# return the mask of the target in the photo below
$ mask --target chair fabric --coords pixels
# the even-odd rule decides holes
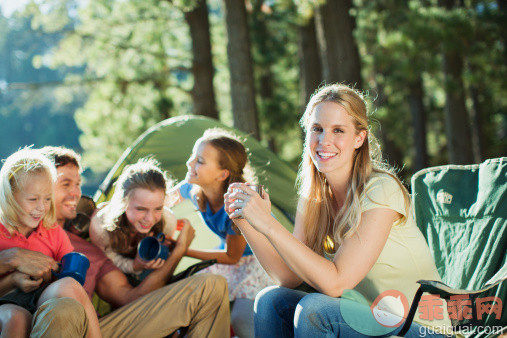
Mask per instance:
[[[482,164],[468,165],[449,165],[424,169],[416,173],[412,179],[412,191],[413,205],[417,224],[427,240],[443,282],[454,289],[477,290],[506,277],[507,250],[507,157],[486,160]],[[498,319],[492,314],[483,317],[483,325],[507,325],[507,313],[505,304],[507,304],[507,280],[494,287],[479,296],[498,296],[503,302],[502,318]]]

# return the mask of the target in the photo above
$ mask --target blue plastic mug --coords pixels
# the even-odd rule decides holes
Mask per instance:
[[[152,236],[146,237],[139,242],[138,247],[138,251],[140,258],[145,261],[149,261],[160,258],[164,260],[168,259],[169,253],[169,248],[163,244],[165,240],[165,236],[163,233],[159,233],[156,237]]]
[[[78,281],[82,285],[84,285],[87,271],[90,265],[88,258],[84,255],[80,253],[76,252],[72,252],[63,256],[60,264],[61,268],[59,273],[54,273],[57,278],[60,279],[66,277],[71,277]]]

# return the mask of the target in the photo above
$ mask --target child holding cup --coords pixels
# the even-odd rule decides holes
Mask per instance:
[[[138,244],[145,238],[149,236],[156,236],[162,233],[167,239],[164,244],[169,244],[171,236],[175,233],[176,219],[174,215],[168,208],[164,207],[166,203],[166,190],[171,185],[165,174],[160,168],[157,162],[152,159],[140,159],[136,164],[125,167],[117,182],[114,194],[110,202],[101,208],[92,219],[90,227],[90,237],[93,243],[103,250],[114,263],[119,268],[128,276],[131,284],[138,284],[149,271],[162,267],[165,261],[162,257],[147,261],[140,256],[138,250]],[[188,221],[183,220],[184,224],[182,231],[194,232]]]
[[[55,224],[55,210],[53,193],[54,183],[56,179],[56,170],[52,163],[37,150],[25,148],[8,157],[0,172],[0,250],[18,247],[43,253],[58,262],[67,254],[74,250],[63,229]],[[0,327],[5,328],[3,320],[9,321],[10,315],[14,318],[21,319],[22,323],[16,326],[16,334],[28,335],[31,329],[32,314],[45,302],[55,298],[71,297],[82,305],[88,318],[88,325],[87,332],[89,337],[97,337],[101,336],[96,312],[84,289],[75,279],[66,277],[49,284],[51,276],[31,276],[18,271],[13,271],[0,277],[0,312],[8,315],[0,316]]]

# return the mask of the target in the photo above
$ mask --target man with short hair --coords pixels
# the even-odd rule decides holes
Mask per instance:
[[[94,291],[104,300],[119,308],[99,320],[101,331],[105,337],[167,336],[181,327],[188,327],[187,336],[192,337],[225,337],[229,335],[230,322],[227,283],[223,277],[206,274],[195,275],[173,284],[167,285],[177,265],[187,250],[194,235],[194,230],[188,225],[183,228],[169,257],[161,268],[153,271],[136,287],[131,286],[126,277],[105,255],[99,248],[71,232],[67,231],[75,250],[84,254],[90,259],[90,265],[84,287],[91,298]],[[64,225],[65,221],[75,218],[77,205],[81,196],[80,156],[72,150],[60,147],[45,147],[41,151],[54,162],[58,173],[58,178],[55,190],[55,201],[57,221],[60,226]],[[35,314],[34,323],[42,327],[48,326],[41,324],[55,319],[51,308]],[[79,328],[83,323],[69,323]],[[76,330],[76,336],[82,333]]]

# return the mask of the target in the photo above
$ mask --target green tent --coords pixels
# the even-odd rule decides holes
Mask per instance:
[[[123,154],[110,171],[93,198],[98,203],[110,200],[114,191],[114,184],[125,166],[136,162],[141,158],[152,156],[160,162],[162,168],[178,181],[183,180],[187,171],[186,162],[191,155],[194,143],[203,134],[206,129],[218,127],[231,131],[244,140],[244,144],[249,150],[251,163],[254,168],[260,184],[264,185],[270,196],[272,204],[272,213],[286,228],[292,232],[297,202],[295,186],[296,172],[292,167],[263,146],[253,137],[232,128],[226,126],[215,120],[200,116],[177,116],[163,121],[153,126],[140,136]],[[204,225],[203,219],[189,200],[173,208],[177,218],[188,218],[196,230],[196,237],[192,243],[192,247],[204,249],[216,246],[219,242],[218,238]],[[197,261],[186,257],[178,267],[178,271]]]
[[[111,170],[95,195],[94,200],[98,203],[109,200],[114,192],[113,186],[125,166],[134,163],[139,159],[148,156],[154,156],[161,164],[162,168],[178,181],[183,180],[187,171],[186,163],[192,151],[195,142],[207,128],[219,127],[231,131],[240,137],[244,139],[244,143],[250,153],[250,160],[259,179],[259,183],[264,185],[270,195],[272,203],[275,207],[274,213],[283,215],[281,220],[286,227],[292,227],[286,222],[294,219],[297,201],[295,187],[296,171],[288,164],[281,160],[277,156],[262,145],[254,138],[239,131],[226,126],[215,120],[200,116],[191,116],[187,115],[167,119],[153,126],[140,136],[123,154]]]

